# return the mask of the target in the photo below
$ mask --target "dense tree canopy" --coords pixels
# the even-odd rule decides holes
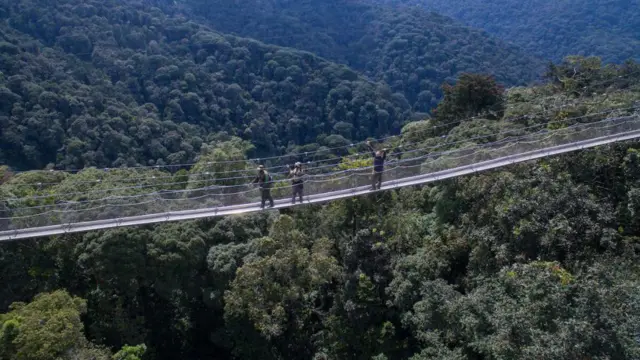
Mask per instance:
[[[57,360],[78,360],[85,359],[106,360],[110,359],[109,352],[105,349],[97,347],[88,341],[83,332],[83,324],[80,317],[87,309],[86,301],[76,297],[72,297],[65,291],[56,291],[52,293],[44,293],[37,295],[29,304],[19,303],[12,303],[10,312],[6,314],[0,314],[0,321],[2,325],[0,329],[0,355],[2,359]],[[144,353],[145,345],[133,347],[127,346],[114,356],[113,360],[135,360],[140,358],[124,355],[130,353],[140,356]]]
[[[399,189],[323,204],[233,216],[62,235],[0,244],[0,360],[347,359],[477,360],[484,359],[638,359],[640,355],[640,143],[633,140],[417,187]],[[302,157],[309,152],[335,160],[329,171],[369,166],[371,155],[359,155],[355,141],[401,133],[380,146],[451,149],[476,145],[607,117],[640,114],[640,63],[604,64],[599,58],[572,56],[547,66],[544,85],[507,88],[534,79],[541,63],[524,53],[440,15],[348,1],[57,0],[0,0],[0,201],[0,231],[24,219],[13,215],[22,208],[101,200],[118,202],[123,196],[163,195],[174,189],[178,200],[188,190],[247,183],[246,176],[220,179],[231,172],[255,171],[256,157],[274,153]],[[131,210],[115,206],[104,209],[106,215],[125,217]],[[160,207],[154,202],[139,204],[138,211],[158,212]],[[217,198],[198,201],[200,208],[215,206]],[[299,49],[269,45],[249,37]]]
[[[216,29],[258,39],[266,42],[310,51],[337,62],[344,63],[377,81],[382,80],[396,92],[403,93],[415,111],[428,112],[436,105],[441,96],[440,86],[443,81],[452,81],[462,72],[478,72],[492,74],[501,82],[510,85],[522,85],[536,79],[540,71],[540,61],[515,47],[463,26],[446,17],[418,9],[397,9],[377,6],[368,1],[324,0],[303,0],[299,1],[279,0],[264,1],[202,0],[186,0],[181,2],[183,11],[204,17]]]
[[[625,142],[414,188],[409,188],[329,203],[257,214],[100,231],[7,243],[0,245],[0,272],[4,286],[0,288],[0,339],[4,358],[41,359],[38,344],[55,344],[50,354],[89,352],[96,358],[161,360],[168,359],[498,359],[636,359],[640,354],[640,273],[638,253],[640,195],[640,147],[637,142]],[[640,101],[640,76],[637,63],[604,67],[597,59],[574,57],[549,69],[550,84],[502,90],[491,77],[469,73],[448,89],[435,119],[405,125],[401,141],[428,145],[440,140],[430,124],[439,117],[471,116],[444,130],[449,140],[472,142],[474,136],[506,130],[522,131],[534,125],[551,130],[570,116],[592,115],[609,108],[629,108]],[[155,169],[104,171],[91,168],[77,174],[38,171],[19,173],[1,169],[0,200],[11,209],[10,198],[81,191],[77,198],[98,196],[92,190],[105,190],[130,176],[167,174]],[[207,148],[202,161],[244,158],[252,146],[239,138],[219,136]],[[187,170],[171,176],[193,179]],[[491,113],[486,109],[498,106],[503,110]],[[130,189],[130,194],[152,190]],[[64,326],[65,332],[48,331]],[[346,161],[340,166],[358,166]]]
[[[6,50],[0,56],[0,89],[3,113],[0,117],[0,161],[19,169],[44,167],[50,164],[63,168],[103,167],[191,163],[216,132],[224,131],[252,142],[257,155],[280,153],[298,146],[324,142],[327,135],[336,134],[351,139],[380,136],[398,130],[410,116],[410,107],[402,94],[395,93],[387,86],[370,82],[345,66],[328,62],[309,53],[265,45],[256,41],[220,34],[183,18],[169,16],[145,3],[110,1],[4,1],[0,6],[8,21],[2,24]]]
[[[640,59],[640,2],[636,0],[567,0],[563,1],[547,0],[494,0],[490,1],[476,0],[375,0],[379,3],[392,4],[413,5],[450,16],[474,27],[482,29],[520,47],[533,55],[558,61],[571,54],[602,57],[607,62],[622,62],[630,58]]]

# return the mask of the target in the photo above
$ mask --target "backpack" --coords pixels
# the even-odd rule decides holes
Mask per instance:
[[[265,171],[264,181],[263,183],[263,187],[270,187],[272,184],[273,179],[272,178],[271,174]]]

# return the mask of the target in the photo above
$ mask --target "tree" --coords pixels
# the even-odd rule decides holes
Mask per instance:
[[[255,327],[266,339],[283,342],[281,350],[292,356],[298,351],[305,351],[306,344],[310,342],[315,329],[306,327],[314,317],[322,316],[322,312],[326,310],[326,288],[339,277],[340,269],[331,251],[332,244],[327,238],[313,241],[296,228],[293,219],[288,216],[281,216],[273,225],[269,236],[258,240],[259,251],[255,257],[246,259],[244,264],[238,270],[229,290],[225,294],[225,318],[229,321],[245,318],[251,321]]]
[[[190,170],[190,172],[188,188],[204,188],[211,184],[222,185],[230,185],[247,184],[246,178],[256,170],[248,167],[246,162],[247,154],[251,153],[255,148],[248,142],[236,137],[232,137],[224,141],[217,141],[212,144],[205,145],[197,163]],[[239,188],[234,190],[238,192]]]
[[[79,352],[90,351],[94,347],[86,338],[83,332],[84,327],[79,317],[86,312],[86,301],[80,298],[71,296],[65,291],[59,290],[52,293],[44,293],[37,295],[29,304],[19,303],[13,303],[10,308],[11,312],[0,315],[0,322],[2,326],[0,333],[0,343],[3,344],[0,354],[6,359],[50,360],[67,359],[72,360]],[[96,350],[97,359],[107,359],[109,354],[105,351]]]
[[[504,91],[503,87],[496,82],[493,76],[488,75],[464,73],[460,75],[456,84],[452,86],[445,83],[442,87],[444,94],[444,98],[438,105],[434,112],[436,124],[445,127],[440,132],[453,128],[456,124],[448,124],[455,121],[469,120],[467,118],[478,116],[487,116],[494,119],[501,118],[504,110],[504,99],[503,95]]]
[[[140,360],[144,354],[146,350],[146,345],[142,344],[143,345],[131,346],[126,345],[112,357],[112,360]]]
[[[554,262],[534,262],[524,265],[516,265],[503,269],[497,278],[487,281],[462,301],[460,314],[456,316],[463,326],[464,341],[480,355],[495,358],[547,359],[566,358],[576,359],[585,357],[600,358],[634,358],[640,349],[636,340],[639,321],[636,310],[640,304],[637,282],[638,274],[635,266],[623,260],[624,266],[615,266],[611,268],[601,265],[592,266],[578,276],[573,275]]]

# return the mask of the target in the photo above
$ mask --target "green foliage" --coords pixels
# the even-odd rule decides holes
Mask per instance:
[[[280,359],[636,359],[640,356],[640,149],[637,142],[626,142],[440,182],[317,205],[247,215],[108,230],[2,244],[0,247],[0,359],[51,360]],[[425,13],[333,0],[313,5],[303,2],[266,2],[261,9],[252,2],[22,0],[0,4],[0,218],[12,215],[19,205],[40,205],[217,185],[232,171],[251,178],[257,164],[228,163],[266,154],[318,152],[322,159],[355,155],[355,149],[331,152],[327,148],[400,130],[401,136],[383,145],[407,150],[434,146],[435,152],[573,124],[568,118],[589,115],[590,120],[605,118],[592,114],[614,107],[628,108],[640,100],[636,62],[605,66],[598,58],[571,57],[549,68],[547,84],[504,91],[497,82],[517,83],[537,64],[485,36],[451,23],[450,19]],[[247,36],[288,35],[280,43],[320,52],[389,85],[370,83],[353,70],[309,54],[215,32],[185,17],[196,10],[225,31],[236,29]],[[444,98],[433,117],[414,112],[415,123],[402,124],[413,112],[435,106],[440,85],[469,70],[482,70],[496,75],[462,74],[455,85],[444,85]],[[370,155],[345,157],[335,168],[341,171],[371,165]],[[190,168],[103,169],[120,165],[159,165],[195,162]],[[46,167],[84,168],[76,173],[41,170],[17,173],[13,168]],[[289,197],[287,181],[274,188],[274,195]],[[476,120],[440,125],[474,115]],[[244,184],[248,180],[228,181],[224,185]]]
[[[344,170],[364,168],[369,167],[373,165],[373,160],[371,157],[361,158],[357,158],[349,157],[344,159],[337,165],[337,170]]]
[[[607,89],[616,88],[626,88],[630,86],[638,86],[634,80],[638,78],[638,72],[640,69],[636,63],[630,61],[618,66],[610,65],[604,66],[600,58],[596,57],[569,56],[563,60],[560,64],[550,64],[545,77],[560,85],[562,89],[568,93],[580,96],[600,92]]]
[[[319,205],[241,216],[93,232],[36,241],[17,242],[0,245],[0,272],[8,285],[0,289],[2,306],[60,287],[87,299],[84,320],[88,338],[124,355],[139,357],[140,349],[126,344],[145,344],[144,359],[157,360],[184,358],[262,359],[395,358],[411,359],[546,358],[636,358],[639,350],[635,338],[640,321],[636,316],[640,272],[636,266],[640,223],[640,158],[637,143],[627,142],[441,182],[420,188],[408,188]],[[611,107],[630,107],[640,98],[635,79],[621,81],[619,76],[636,65],[604,66],[594,59],[572,58],[573,64],[585,64],[580,81],[598,90],[579,94],[558,82],[537,87],[509,89],[500,99],[505,116],[487,114],[484,102],[454,101],[474,89],[489,95],[496,84],[486,77],[468,76],[453,88],[441,108],[452,109],[452,118],[479,111],[485,117],[450,125],[452,129],[433,129],[438,117],[405,125],[401,136],[383,145],[408,149],[440,145],[441,150],[504,139],[499,133],[527,134],[526,125],[549,129],[570,126],[569,117],[595,113]],[[220,163],[225,160],[243,160],[252,152],[252,144],[241,137],[220,133],[203,142],[195,167],[170,173],[162,170],[86,169],[75,174],[41,171],[13,174],[0,187],[0,197],[13,199],[36,194],[45,196],[33,204],[52,202],[64,191],[66,200],[92,199],[121,193],[129,195],[166,188],[159,185],[162,179],[183,183],[181,188],[195,188],[203,172],[210,172],[210,185],[226,171],[254,173],[255,165]],[[3,355],[17,353],[15,338],[21,334],[20,319],[3,319]],[[108,359],[103,349],[85,342],[64,355],[74,359]],[[370,165],[370,155],[346,157],[335,169],[350,169]],[[145,189],[108,190],[135,182],[142,177]],[[345,142],[343,135],[319,139],[322,145]],[[282,197],[290,196],[285,182],[272,191]],[[2,212],[14,211],[17,200],[10,200]],[[567,74],[563,65],[557,65],[557,74]],[[533,109],[541,114],[519,118]],[[442,147],[441,131],[450,145]]]
[[[490,33],[515,44],[532,54],[557,61],[571,54],[590,54],[602,57],[608,62],[622,62],[630,58],[639,59],[640,49],[640,40],[638,36],[640,25],[640,12],[637,2],[632,1],[576,0],[559,1],[529,0],[522,1],[500,0],[489,2],[477,0],[379,0],[384,3],[415,5],[450,16],[474,27],[484,29]]]
[[[389,6],[378,6],[370,2],[357,2],[341,0],[311,1],[272,1],[267,5],[262,1],[202,0],[185,1],[183,10],[205,16],[213,27],[220,31],[233,33],[258,39],[265,42],[310,51],[331,60],[346,64],[375,80],[387,83],[396,96],[403,95],[414,110],[420,112],[428,112],[436,106],[442,95],[441,84],[446,81],[451,81],[465,72],[494,74],[498,81],[512,85],[522,85],[537,78],[542,69],[541,62],[516,48],[496,40],[481,32],[459,25],[449,18],[423,10]],[[394,115],[387,110],[369,114],[372,121],[368,126],[373,129],[380,120]],[[365,104],[366,99],[357,99],[361,104]],[[361,123],[354,128],[366,125]]]
[[[83,325],[79,317],[86,312],[86,303],[83,299],[72,297],[65,291],[57,291],[52,293],[44,293],[37,295],[29,304],[17,303],[12,304],[8,313],[0,315],[1,328],[0,341],[3,345],[0,353],[3,359],[53,360],[64,359],[74,359],[76,352],[91,351],[93,346],[86,339],[83,332]],[[97,359],[106,359],[106,352],[97,351]]]
[[[0,185],[4,184],[6,182],[11,178],[12,174],[8,166],[6,166],[2,165],[1,167],[0,165]]]
[[[250,171],[252,172],[256,169],[247,167],[247,163],[240,160],[245,160],[247,154],[253,151],[254,147],[248,142],[244,141],[236,137],[234,137],[229,140],[215,143],[205,147],[197,163],[190,168],[190,172],[188,188],[201,188],[213,185],[234,185],[246,183],[245,179],[240,178]],[[238,178],[238,179],[218,180],[223,178]]]
[[[68,169],[193,163],[201,152],[215,158],[205,146],[217,141],[215,133],[224,132],[250,142],[255,149],[243,149],[255,156],[279,154],[289,149],[315,143],[320,136],[341,135],[350,140],[377,137],[399,130],[411,111],[405,99],[381,83],[373,83],[345,66],[329,62],[309,53],[262,44],[254,40],[217,33],[193,21],[163,13],[150,2],[89,1],[67,0],[58,3],[25,0],[18,2],[6,2],[0,5],[3,15],[12,20],[2,24],[1,29],[7,40],[20,45],[19,51],[4,51],[0,56],[0,70],[5,75],[0,81],[3,115],[0,119],[1,162],[20,170],[51,166]],[[67,19],[64,26],[58,26],[60,17]]]
[[[437,132],[437,129],[433,119],[418,121],[411,122],[404,126],[401,131],[402,139],[408,143],[413,144],[418,142],[422,142],[425,138],[429,138],[434,136]]]
[[[289,331],[298,332],[304,330],[294,325],[294,329],[287,329],[289,324],[305,324],[314,311],[314,298],[320,294],[313,294],[339,276],[339,269],[336,259],[331,256],[331,244],[328,239],[319,239],[313,244],[298,230],[294,228],[293,219],[284,215],[274,223],[270,236],[259,240],[258,249],[258,256],[246,262],[239,268],[229,290],[225,295],[225,316],[231,318],[245,316],[253,322],[257,330],[268,339],[281,336]]]
[[[530,266],[538,267],[544,269],[550,270],[555,276],[557,276],[562,285],[567,285],[574,280],[573,276],[566,270],[561,267],[558,263],[550,262],[533,262]]]
[[[472,292],[460,306],[465,309],[458,315],[461,321],[469,325],[469,335],[476,339],[469,344],[487,357],[515,357],[528,359],[543,358],[618,357],[622,358],[633,357],[638,350],[637,343],[633,346],[635,335],[627,331],[638,325],[636,316],[626,317],[623,310],[638,307],[635,291],[625,287],[626,280],[612,280],[623,273],[607,271],[600,266],[588,269],[570,285],[556,280],[556,271],[545,264],[514,265],[510,269],[517,274],[511,277],[508,272],[502,272],[498,278],[490,280]],[[600,292],[590,287],[598,281],[607,281],[598,285]],[[622,307],[616,304],[621,300],[625,303]],[[592,310],[598,305],[602,312]],[[494,331],[484,332],[491,327]],[[632,278],[637,276],[634,270]],[[616,321],[616,325],[608,321]]]
[[[146,347],[143,343],[142,345],[132,346],[125,346],[112,357],[112,360],[140,360],[146,351]]]
[[[494,81],[493,77],[474,74],[462,74],[459,78],[455,85],[451,86],[446,84],[443,87],[444,97],[442,101],[435,110],[436,125],[443,125],[461,119],[466,119],[480,115],[495,118],[501,118],[503,114],[504,108],[503,88]],[[456,124],[444,126],[444,130],[451,129]]]

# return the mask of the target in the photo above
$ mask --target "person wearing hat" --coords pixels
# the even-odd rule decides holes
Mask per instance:
[[[296,162],[294,166],[290,167],[289,177],[292,178],[292,184],[293,196],[292,203],[295,204],[296,202],[296,195],[298,195],[301,203],[303,203],[303,180],[304,172],[302,166],[300,162]]]
[[[372,186],[372,190],[381,189],[382,177],[384,170],[384,163],[388,151],[389,150],[385,148],[381,150],[377,151],[373,148],[370,141],[367,141],[367,144],[371,152],[374,159],[373,160]]]
[[[258,170],[257,176],[252,183],[258,183],[260,187],[261,193],[261,207],[263,210],[267,199],[270,203],[270,208],[274,207],[274,201],[270,193],[273,182],[271,177],[269,173],[265,169],[263,165],[260,165],[257,170]]]

